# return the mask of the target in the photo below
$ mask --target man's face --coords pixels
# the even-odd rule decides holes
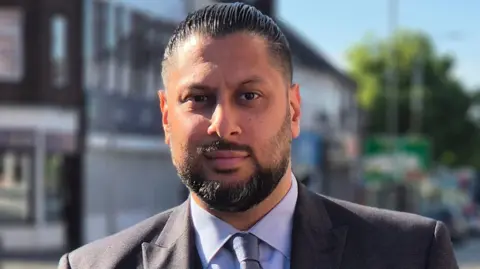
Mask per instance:
[[[240,212],[252,208],[270,195],[290,167],[290,151],[291,139],[299,135],[300,99],[298,85],[289,85],[279,65],[270,55],[264,40],[260,37],[242,33],[237,33],[220,38],[213,38],[195,35],[183,42],[172,57],[166,78],[166,91],[159,91],[166,143],[170,145],[173,162],[184,184],[211,208],[219,211]]]

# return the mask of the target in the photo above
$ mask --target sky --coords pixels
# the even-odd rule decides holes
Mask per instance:
[[[321,52],[340,68],[346,68],[345,52],[354,44],[362,39],[366,33],[372,33],[379,37],[385,37],[389,34],[388,17],[388,0],[278,0],[277,14],[288,23]],[[429,34],[434,41],[439,52],[453,54],[458,61],[454,72],[468,88],[480,87],[480,0],[398,0],[398,27],[421,30]]]

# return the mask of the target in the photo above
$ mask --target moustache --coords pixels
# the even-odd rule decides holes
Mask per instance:
[[[201,154],[214,152],[215,151],[219,151],[223,150],[228,151],[242,151],[246,152],[250,155],[253,155],[253,150],[247,145],[242,145],[237,143],[231,142],[224,140],[218,140],[205,144],[197,148],[197,153]]]

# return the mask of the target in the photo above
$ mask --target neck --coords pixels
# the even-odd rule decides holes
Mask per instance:
[[[284,176],[271,194],[259,204],[253,208],[246,211],[233,213],[216,211],[211,209],[196,195],[192,193],[192,197],[197,204],[204,209],[213,215],[226,222],[238,230],[245,231],[251,228],[279,203],[283,199],[290,189],[292,180],[291,169],[288,169]]]

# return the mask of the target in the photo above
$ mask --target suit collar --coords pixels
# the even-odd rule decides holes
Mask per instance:
[[[292,238],[292,253],[291,268],[301,269],[304,268],[327,268],[336,269],[340,268],[342,254],[345,245],[348,227],[344,226],[334,227],[324,204],[324,198],[311,192],[303,185],[299,183],[299,193],[294,218]]]
[[[325,207],[324,198],[309,191],[299,182],[298,187],[298,197],[294,215],[292,236],[291,267],[297,269],[323,268],[336,269],[340,268],[341,260],[348,230],[347,226],[334,226]],[[146,242],[142,244],[143,269],[172,268],[194,268],[193,264],[198,264],[199,260],[195,245],[194,233],[191,221],[189,199],[181,205],[174,209],[158,238],[153,242]]]
[[[195,241],[192,233],[191,222],[189,211],[189,202],[188,200],[173,210],[166,223],[162,231],[155,242],[144,242],[142,245],[142,249],[143,269],[172,268],[192,268],[192,262],[199,262],[195,251],[191,251],[195,249]]]

